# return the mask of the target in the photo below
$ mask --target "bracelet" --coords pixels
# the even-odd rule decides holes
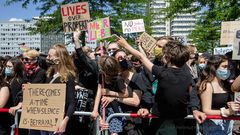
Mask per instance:
[[[221,108],[220,109],[222,118],[223,117],[228,117],[228,116],[224,114],[224,110],[227,108],[223,107]]]

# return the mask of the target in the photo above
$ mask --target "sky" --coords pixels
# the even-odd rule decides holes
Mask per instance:
[[[4,5],[5,1],[6,0],[0,0],[0,21],[7,21],[11,19],[11,18],[22,19],[32,19],[32,17],[38,16],[40,15],[40,11],[39,11],[35,9],[37,6],[32,4],[28,5],[28,8],[26,9],[22,8],[21,3],[18,2],[18,3],[11,4],[10,6],[6,6]]]

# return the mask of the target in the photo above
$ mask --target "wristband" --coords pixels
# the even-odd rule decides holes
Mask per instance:
[[[224,110],[227,108],[223,107],[221,108],[220,109],[222,118],[223,117],[228,117],[228,116],[224,114]]]

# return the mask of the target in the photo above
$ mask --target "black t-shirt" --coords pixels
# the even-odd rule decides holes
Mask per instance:
[[[124,83],[124,79],[122,77],[118,76],[114,78],[113,79],[110,84],[104,83],[104,88],[108,89],[115,92],[124,92],[122,90],[126,88],[125,84]],[[102,74],[100,74],[99,77],[98,83],[101,84],[102,84],[102,79],[103,81]]]
[[[155,97],[155,104],[154,102],[152,113],[158,116],[158,117],[171,119],[178,118],[182,118],[186,116],[187,114],[187,105],[189,98],[189,88],[191,85],[192,79],[190,74],[186,72],[183,68],[160,67],[159,67],[155,65],[154,65],[152,69],[152,73],[158,78],[158,84],[157,91]]]

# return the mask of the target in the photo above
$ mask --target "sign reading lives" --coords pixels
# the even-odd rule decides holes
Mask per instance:
[[[64,111],[66,94],[66,84],[26,84],[24,85],[25,89],[23,92],[23,96],[22,113],[20,121],[20,128],[32,129],[50,131],[54,131],[56,130],[56,126],[60,124],[60,123],[63,119],[64,115]]]
[[[88,2],[80,2],[82,3],[78,3],[63,5],[61,7],[61,11],[63,23],[63,26],[64,32],[72,32],[76,30],[77,28],[81,31],[86,31],[87,29],[87,24],[88,20],[90,20],[89,6]]]
[[[143,19],[138,19],[134,20],[122,21],[122,27],[124,35],[126,33],[133,33],[144,32],[145,30],[144,23]]]
[[[91,41],[95,40],[99,40],[110,37],[111,35],[110,26],[110,22],[109,17],[107,17],[105,18],[97,19],[97,20],[90,22],[87,24],[88,32],[88,40]]]

